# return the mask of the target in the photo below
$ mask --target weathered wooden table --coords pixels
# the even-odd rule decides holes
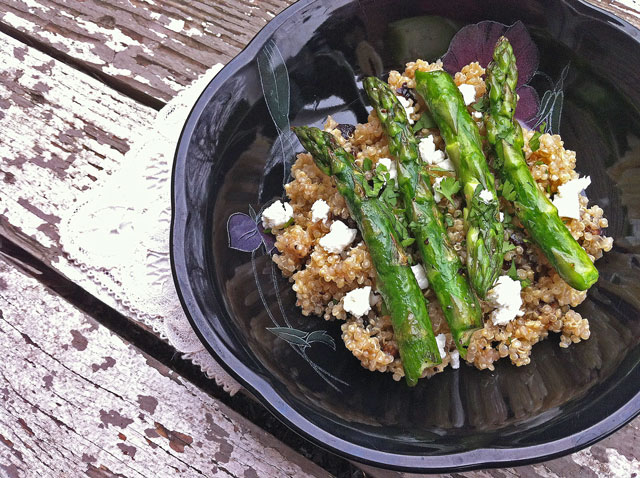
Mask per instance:
[[[127,132],[150,123],[158,109],[211,65],[232,59],[260,28],[293,0],[0,0],[0,319],[0,400],[0,477],[128,477],[280,477],[359,476],[398,477],[402,474],[360,468],[321,450],[290,432],[250,397],[241,393],[231,398],[190,363],[180,359],[170,345],[120,310],[107,294],[99,291],[61,250],[58,231],[60,212],[96,185],[97,171],[118,171],[131,142]],[[471,477],[633,476],[640,473],[639,418],[590,449],[536,466],[456,474]],[[593,2],[640,26],[640,6],[634,0]]]

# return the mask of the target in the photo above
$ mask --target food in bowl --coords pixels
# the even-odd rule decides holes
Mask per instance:
[[[557,134],[544,133],[544,123],[525,131],[514,117],[518,99],[516,60],[508,40],[500,38],[488,69],[473,61],[452,76],[443,71],[442,62],[409,62],[404,72],[391,71],[386,84],[375,78],[365,79],[365,89],[374,108],[365,124],[343,125],[329,117],[323,130],[303,127],[293,129],[309,153],[300,154],[292,168],[293,180],[285,186],[288,201],[277,200],[262,212],[262,226],[276,236],[274,261],[285,276],[290,278],[303,314],[345,321],[341,336],[347,348],[370,371],[390,372],[397,381],[404,377],[409,385],[465,361],[480,369],[493,369],[495,361],[508,357],[515,366],[528,365],[533,345],[554,332],[560,333],[560,347],[589,339],[589,322],[572,308],[580,304],[599,275],[592,263],[612,248],[613,240],[602,234],[608,224],[600,206],[589,206],[583,191],[591,181],[575,172],[576,158]]]

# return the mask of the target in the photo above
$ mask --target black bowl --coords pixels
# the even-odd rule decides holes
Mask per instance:
[[[401,470],[428,472],[536,462],[578,450],[616,430],[640,412],[640,288],[639,224],[640,150],[640,32],[628,24],[578,0],[501,1],[301,0],[273,19],[238,57],[229,63],[206,88],[185,125],[176,155],[173,182],[172,258],[176,284],[186,312],[200,338],[218,361],[284,423],[316,444],[360,462]],[[493,373],[464,367],[446,372],[411,389],[386,374],[368,372],[341,344],[339,324],[301,316],[290,286],[269,259],[270,244],[256,227],[255,212],[274,197],[281,196],[295,152],[302,150],[289,131],[290,124],[320,125],[330,113],[342,123],[365,122],[368,108],[360,86],[363,75],[399,68],[403,55],[440,55],[457,27],[489,19],[507,24],[520,20],[527,26],[540,50],[540,69],[556,81],[567,64],[571,65],[563,86],[564,104],[560,131],[567,147],[577,151],[579,173],[591,175],[590,199],[603,207],[616,248],[597,263],[601,279],[578,310],[591,320],[592,337],[563,350],[554,336],[534,347],[531,365],[519,368],[500,361]],[[429,27],[436,33],[427,50],[406,52],[398,43],[397,20],[426,15],[442,16]],[[233,214],[232,225],[245,231],[245,252],[229,248],[227,226]]]

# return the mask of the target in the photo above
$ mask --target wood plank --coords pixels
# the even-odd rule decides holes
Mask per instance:
[[[61,215],[81,200],[83,194],[122,165],[125,154],[140,133],[141,128],[153,121],[156,111],[116,92],[95,79],[41,53],[4,34],[0,34],[0,126],[3,136],[0,146],[0,232],[46,263],[78,283],[119,311],[126,312],[107,293],[100,292],[84,271],[72,264],[61,251],[58,229]],[[100,271],[104,276],[108,280],[108,271]]]
[[[6,351],[0,373],[0,476],[17,477],[156,477],[328,477],[327,473],[245,419],[121,339],[5,262],[0,260],[0,350]]]
[[[217,62],[226,63],[238,53],[265,24],[294,0],[225,0],[210,2],[203,0],[117,0],[106,2],[99,0],[0,0],[0,23],[76,60],[80,61],[89,68],[107,74],[144,93],[165,101]]]

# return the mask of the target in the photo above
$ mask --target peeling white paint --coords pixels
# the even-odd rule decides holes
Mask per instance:
[[[173,31],[177,33],[181,32],[184,28],[185,24],[184,20],[171,18],[168,25],[166,25],[166,28]]]
[[[132,75],[132,71],[127,69],[119,68],[116,67],[112,65],[109,65],[103,68],[102,67],[102,71],[107,74],[116,76],[118,75],[122,76],[126,76],[128,77]]]
[[[46,13],[50,11],[51,9],[50,8],[46,6],[41,4],[34,0],[22,0],[22,1],[28,8],[31,13],[35,10],[39,10]]]
[[[104,64],[104,61],[98,56],[94,54],[91,50],[93,46],[70,39],[59,34],[44,30],[38,25],[27,20],[17,16],[12,12],[6,12],[1,18],[3,22],[17,29],[32,33],[37,33],[41,37],[70,55],[87,62],[100,65]]]
[[[194,27],[191,28],[185,32],[188,36],[201,36],[204,34],[200,30]]]

